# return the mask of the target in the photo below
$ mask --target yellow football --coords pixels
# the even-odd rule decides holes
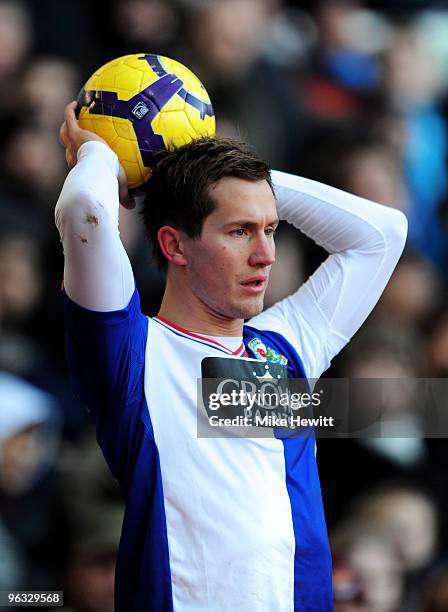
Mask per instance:
[[[126,173],[130,189],[139,186],[151,176],[155,152],[178,147],[202,136],[213,136],[215,132],[215,120],[213,108],[206,90],[197,77],[181,63],[163,56],[142,53],[129,55],[112,60],[97,70],[88,80],[79,93],[77,113],[80,127],[94,132],[103,138],[116,153]]]

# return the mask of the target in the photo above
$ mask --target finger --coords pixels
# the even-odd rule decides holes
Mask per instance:
[[[65,147],[67,147],[68,143],[67,130],[67,126],[65,121],[64,121],[61,126],[60,130],[59,131],[59,140],[61,144]]]
[[[135,208],[135,202],[133,198],[128,191],[128,186],[127,177],[124,169],[120,163],[119,168],[118,176],[119,194],[119,198],[120,202],[125,208],[130,209]]]
[[[127,183],[123,184],[123,183],[119,184],[119,198],[120,204],[124,207],[128,209],[133,209],[135,206],[135,202],[134,198],[130,195],[127,187]]]
[[[64,115],[66,126],[67,124],[67,130],[70,131],[77,128],[78,126],[77,120],[75,114],[75,110],[77,105],[77,101],[71,101],[65,108]]]
[[[76,159],[71,149],[69,148],[67,148],[65,152],[65,155],[68,167],[71,170],[76,164]]]

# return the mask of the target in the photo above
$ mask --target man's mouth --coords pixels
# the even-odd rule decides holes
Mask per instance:
[[[247,291],[251,293],[258,293],[265,290],[267,282],[267,276],[258,275],[241,282],[242,287]]]

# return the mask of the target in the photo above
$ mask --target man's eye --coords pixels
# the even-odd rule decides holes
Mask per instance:
[[[276,229],[272,228],[267,228],[265,231],[266,235],[274,237],[276,234]]]
[[[247,231],[245,228],[239,228],[237,229],[232,231],[231,233],[236,236],[242,236],[246,235]]]

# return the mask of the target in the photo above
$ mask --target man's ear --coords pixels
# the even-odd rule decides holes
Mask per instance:
[[[184,246],[182,237],[182,233],[178,230],[170,226],[162,226],[158,232],[158,241],[161,249],[168,262],[180,266],[185,266],[187,262],[184,251]]]

